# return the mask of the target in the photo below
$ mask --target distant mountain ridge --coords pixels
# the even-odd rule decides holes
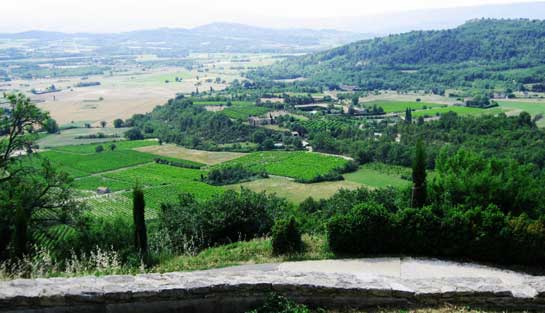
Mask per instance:
[[[333,49],[296,58],[250,73],[249,77],[256,79],[290,79],[304,77],[307,84],[346,84],[357,85],[364,89],[396,89],[425,88],[459,86],[470,87],[485,81],[493,81],[506,88],[520,88],[520,84],[541,83],[545,81],[545,20],[510,20],[479,19],[470,21],[454,29],[435,31],[416,31],[356,42]]]
[[[73,40],[82,44],[97,45],[110,45],[114,44],[121,45],[128,43],[135,44],[145,44],[149,42],[163,42],[177,49],[185,49],[189,51],[204,52],[300,52],[313,51],[328,48],[371,37],[373,35],[331,30],[293,29],[276,29],[257,27],[233,23],[214,23],[192,28],[164,28],[117,33],[70,33],[39,31],[30,31],[18,33],[0,33],[0,39],[32,39],[46,42],[64,40]]]

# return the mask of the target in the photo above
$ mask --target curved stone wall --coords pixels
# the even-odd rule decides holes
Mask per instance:
[[[487,277],[414,278],[366,276],[348,274],[262,270],[250,267],[243,270],[215,270],[183,273],[149,274],[130,276],[118,276],[16,280],[0,282],[0,312],[140,312],[144,313],[163,312],[243,312],[260,304],[269,293],[274,292],[285,295],[299,302],[318,307],[346,307],[399,306],[403,307],[437,305],[448,303],[487,307],[545,309],[545,281],[543,277],[524,275],[516,285],[510,285],[497,278]]]

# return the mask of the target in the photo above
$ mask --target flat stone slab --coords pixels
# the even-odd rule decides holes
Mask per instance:
[[[276,292],[312,306],[335,307],[411,306],[432,305],[448,303],[488,307],[545,309],[545,276],[536,276],[479,265],[425,259],[403,258],[377,258],[371,259],[311,261],[242,266],[203,271],[127,276],[122,275],[97,277],[59,278],[29,280],[21,279],[0,282],[0,312],[108,312],[243,312],[261,303],[269,293]]]

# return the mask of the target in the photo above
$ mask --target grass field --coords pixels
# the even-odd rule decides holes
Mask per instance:
[[[425,117],[432,117],[446,113],[450,112],[454,112],[462,116],[476,116],[488,114],[493,115],[503,112],[500,108],[496,108],[484,109],[467,107],[455,106],[450,106],[448,107],[434,108],[426,110],[419,110],[412,112],[412,117],[415,118],[422,116]]]
[[[410,174],[410,168],[394,167],[386,165],[372,164],[364,164],[358,171],[344,175],[345,180],[374,188],[382,188],[390,186],[393,187],[406,187],[410,185],[410,181],[402,178]]]
[[[190,169],[159,164],[152,163],[141,166],[103,174],[104,177],[119,181],[127,181],[133,185],[137,182],[142,185],[147,186],[155,186],[169,184],[178,184],[189,180],[190,181],[199,180],[202,171],[195,169]]]
[[[176,167],[153,163],[140,166],[122,169],[93,176],[88,176],[75,181],[78,188],[93,192],[99,187],[109,187],[112,192],[121,191],[117,193],[91,197],[88,201],[94,215],[103,212],[118,212],[122,215],[131,214],[131,206],[132,188],[137,184],[143,187],[145,196],[146,208],[150,209],[148,218],[153,218],[159,209],[161,204],[176,202],[181,193],[190,193],[200,200],[208,199],[215,195],[222,193],[225,189],[209,185],[199,181],[203,172],[199,170]]]
[[[151,162],[155,159],[153,155],[131,150],[119,150],[117,151],[105,151],[101,153],[89,154],[85,155],[58,151],[47,151],[39,155],[48,159],[62,170],[68,173],[74,177],[82,177],[97,173],[114,170],[125,167]]]
[[[345,180],[344,181],[322,182],[310,184],[298,183],[286,177],[271,177],[267,179],[261,179],[249,182],[226,186],[226,188],[232,189],[238,191],[242,186],[256,192],[265,192],[278,195],[276,196],[284,197],[290,201],[295,203],[299,203],[312,196],[315,199],[325,199],[330,197],[341,189],[347,189],[352,190],[362,187],[362,185],[358,183]]]
[[[203,106],[226,106],[227,102],[228,101],[194,101],[195,106],[196,105]],[[234,107],[244,107],[255,106],[255,102],[245,101],[231,101],[231,105]]]
[[[315,236],[303,235],[302,239],[305,245],[306,249],[304,253],[292,255],[274,256],[272,252],[272,244],[271,240],[267,238],[248,241],[243,241],[217,247],[206,249],[194,256],[184,255],[164,260],[152,270],[156,272],[191,271],[246,264],[254,264],[273,263],[302,260],[321,260],[335,257],[327,248],[326,239],[322,236]]]
[[[243,121],[247,120],[249,116],[260,116],[272,110],[272,109],[265,107],[257,107],[254,102],[244,101],[232,101],[230,106],[224,108],[221,112],[233,119],[238,119]],[[226,101],[197,101],[193,103],[201,106],[226,106]]]
[[[227,164],[240,164],[258,170],[263,170],[272,175],[282,176],[305,180],[309,180],[321,175],[327,174],[336,169],[345,166],[348,161],[340,157],[330,156],[317,153],[313,153],[300,151],[293,152],[281,151],[265,151],[252,153],[240,158],[227,162]]]
[[[259,116],[263,115],[272,110],[272,109],[264,107],[249,106],[245,107],[239,107],[233,106],[225,109],[221,112],[231,118],[246,121],[249,116]]]
[[[239,158],[246,155],[242,153],[228,152],[213,152],[189,149],[171,144],[163,144],[165,145],[148,146],[134,149],[138,151],[152,154],[158,156],[168,157],[187,160],[209,165],[213,165]]]
[[[502,109],[505,110],[508,115],[517,115],[523,111],[527,112],[533,116],[540,114],[545,114],[545,101],[536,101],[527,100],[523,101],[497,101]],[[545,127],[545,119],[542,119],[537,122],[538,126]]]
[[[419,110],[427,108],[433,108],[445,106],[446,105],[441,104],[425,102],[407,101],[380,100],[372,100],[374,101],[363,102],[359,104],[365,107],[372,107],[375,105],[383,108],[386,113],[399,112],[404,112],[408,108],[415,110]]]
[[[132,150],[136,148],[150,146],[158,146],[158,142],[155,140],[148,140],[126,141],[111,141],[111,138],[110,141],[102,142],[98,144],[86,144],[78,145],[64,146],[53,148],[53,150],[71,153],[82,154],[92,154],[96,153],[95,150],[98,145],[102,145],[105,150],[109,150],[109,146],[112,144],[115,144],[115,151],[126,150]]]
[[[86,144],[102,142],[112,141],[112,138],[80,139],[76,139],[77,136],[86,136],[99,133],[103,133],[106,135],[118,135],[120,140],[122,140],[124,136],[124,132],[128,130],[128,128],[119,128],[107,127],[105,128],[78,128],[63,130],[61,130],[60,134],[49,134],[42,138],[37,142],[41,149],[44,149],[62,146],[73,145]]]

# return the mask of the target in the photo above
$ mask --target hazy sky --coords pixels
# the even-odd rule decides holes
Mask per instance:
[[[263,26],[279,27],[298,26],[296,25],[285,25],[287,20],[326,18],[348,16],[362,16],[383,13],[431,8],[442,8],[502,3],[528,2],[528,0],[361,0],[0,0],[0,32],[16,32],[34,29],[73,32],[83,31],[94,32],[112,32],[163,27],[191,27],[218,21],[237,22]]]

